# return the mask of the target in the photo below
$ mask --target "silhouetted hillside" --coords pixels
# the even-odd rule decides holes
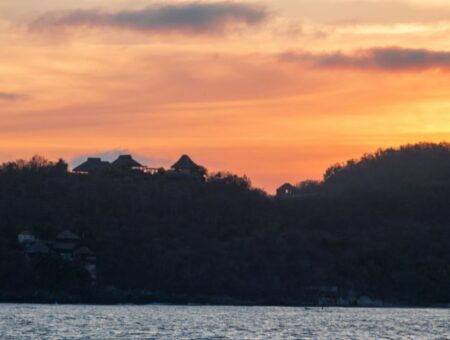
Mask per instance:
[[[0,169],[0,289],[6,297],[31,296],[37,289],[41,292],[74,294],[84,301],[101,301],[113,298],[135,301],[126,292],[141,292],[138,301],[161,301],[170,296],[177,301],[216,301],[212,297],[227,297],[236,301],[252,301],[256,303],[295,304],[314,304],[324,297],[328,303],[336,303],[339,297],[350,303],[362,295],[395,303],[414,304],[450,303],[450,147],[446,144],[420,144],[381,151],[327,170],[322,183],[306,182],[298,188],[298,196],[275,199],[252,187],[247,179],[228,174],[210,175],[203,181],[191,176],[175,177],[162,171],[152,174],[135,171],[108,171],[86,175],[69,173],[63,160],[55,164],[37,157],[30,161],[4,164]],[[27,259],[17,241],[17,235],[26,228],[42,239],[50,239],[62,230],[69,229],[82,236],[84,244],[96,252],[98,280],[95,288],[90,287],[87,277],[74,265],[65,263],[51,256]]]
[[[392,183],[399,184],[416,184],[433,183],[441,181],[449,181],[450,177],[450,145],[445,143],[441,144],[421,143],[422,144],[408,145],[396,149],[392,148],[384,150],[380,150],[373,154],[366,154],[359,160],[351,160],[341,165],[336,165],[328,168],[324,176],[325,184],[357,185],[388,185]]]

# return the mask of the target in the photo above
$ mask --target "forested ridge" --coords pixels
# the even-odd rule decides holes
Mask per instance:
[[[149,300],[164,296],[183,297],[184,301],[208,301],[208,297],[221,297],[256,303],[303,304],[312,302],[308,293],[312,287],[338,286],[340,295],[345,296],[352,292],[397,304],[428,305],[450,303],[450,145],[442,143],[409,145],[396,149],[383,150],[329,168],[320,182],[310,181],[298,184],[298,195],[292,198],[278,199],[252,187],[248,179],[225,173],[211,174],[204,181],[190,177],[174,178],[161,171],[153,175],[137,172],[110,170],[98,174],[82,175],[68,172],[64,160],[54,163],[37,156],[31,160],[5,163],[0,168],[0,296],[30,296],[38,291],[74,294],[84,297],[110,290],[148,292]],[[17,235],[26,228],[43,239],[50,239],[63,230],[69,229],[81,236],[85,244],[96,252],[98,278],[95,288],[91,286],[83,272],[74,265],[50,256],[29,261],[17,241]]]

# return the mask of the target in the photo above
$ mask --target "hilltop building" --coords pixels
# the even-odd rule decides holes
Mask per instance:
[[[104,170],[110,166],[110,163],[106,161],[102,161],[101,158],[96,158],[90,157],[84,162],[78,166],[73,169],[73,172],[80,173],[85,173],[87,174],[97,172],[103,170]]]
[[[72,170],[74,173],[83,174],[89,174],[96,173],[110,169],[114,169],[118,170],[127,171],[136,170],[152,174],[156,173],[159,169],[155,168],[151,168],[143,165],[138,162],[130,155],[119,155],[117,159],[111,163],[104,161],[100,158],[91,157],[81,164],[76,167]]]
[[[184,175],[197,177],[204,180],[207,170],[203,167],[195,163],[187,154],[183,154],[178,161],[171,166],[171,171],[177,175]]]
[[[153,168],[145,166],[136,161],[131,155],[120,155],[116,160],[110,163],[99,158],[90,157],[84,162],[73,169],[73,173],[84,174],[90,174],[110,169],[115,169],[123,171],[130,171],[135,170],[151,174],[164,173],[164,168]],[[178,161],[171,166],[170,170],[166,171],[168,175],[176,175],[172,177],[181,177],[178,175],[186,175],[197,176],[204,178],[206,172],[205,168],[197,164],[187,155],[182,155]]]
[[[298,196],[298,188],[294,186],[289,183],[285,183],[285,184],[278,188],[276,192],[276,197],[279,198],[290,198]]]
[[[178,161],[171,166],[171,169],[178,172],[184,172],[188,173],[195,172],[201,169],[201,167],[194,162],[188,155],[185,154],[181,156],[181,157]]]
[[[120,155],[116,160],[111,163],[112,168],[127,170],[141,169],[145,167],[144,166],[140,164],[140,163],[133,159],[131,155]]]

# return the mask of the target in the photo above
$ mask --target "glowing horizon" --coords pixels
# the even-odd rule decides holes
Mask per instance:
[[[54,159],[61,157],[69,161],[84,155],[93,155],[123,150],[167,166],[185,152],[212,171],[227,171],[249,176],[253,184],[271,192],[282,183],[321,178],[327,166],[382,148],[423,141],[438,142],[448,140],[450,129],[450,50],[447,43],[450,30],[450,7],[445,1],[329,0],[200,1],[92,0],[46,0],[31,4],[24,0],[5,0],[0,3],[0,162],[39,154]]]

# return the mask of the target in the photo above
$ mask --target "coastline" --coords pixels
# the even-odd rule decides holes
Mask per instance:
[[[189,296],[173,294],[155,293],[140,291],[122,291],[115,289],[103,289],[89,292],[88,294],[58,293],[52,293],[43,291],[25,292],[0,292],[0,304],[43,304],[50,305],[54,304],[69,305],[137,305],[159,305],[188,306],[192,305],[205,306],[231,306],[254,307],[268,307],[331,308],[389,308],[446,309],[450,308],[450,303],[445,303],[430,305],[402,304],[393,303],[377,300],[377,302],[364,303],[365,300],[348,303],[343,302],[326,304],[311,303],[298,301],[283,301],[274,299],[256,300],[246,300],[223,296]]]

